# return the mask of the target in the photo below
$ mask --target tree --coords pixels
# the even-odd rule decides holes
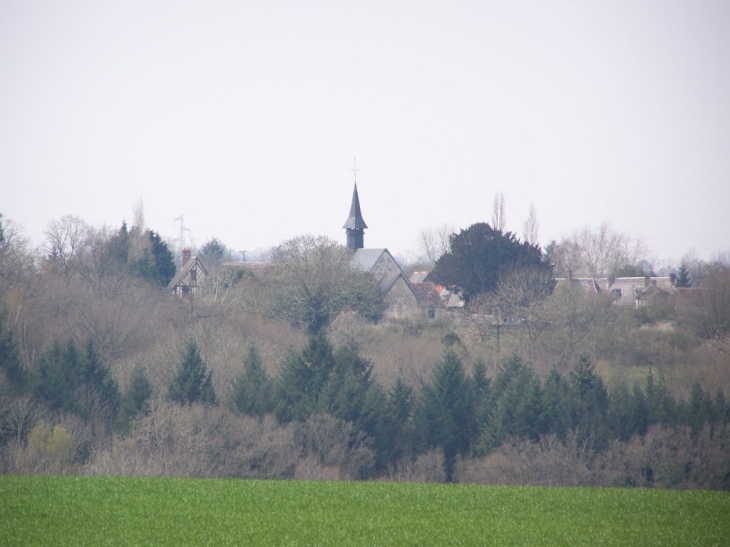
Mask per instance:
[[[296,325],[303,326],[312,334],[316,334],[326,327],[337,314],[345,310],[353,310],[366,320],[376,321],[385,309],[382,292],[369,274],[359,271],[352,265],[352,251],[325,237],[316,237],[307,235],[286,241],[273,250],[273,260],[276,265],[276,279],[273,287],[274,313]]]
[[[225,260],[230,260],[231,252],[225,245],[216,238],[214,236],[204,244],[198,251],[198,257],[202,259],[204,263],[209,269],[214,270],[218,268]]]
[[[436,228],[430,228],[422,230],[419,234],[418,241],[419,254],[418,261],[424,262],[432,270],[437,261],[441,256],[449,251],[450,237],[455,229],[446,223]]]
[[[523,240],[533,245],[538,245],[538,238],[539,226],[534,205],[531,202],[527,219],[523,225]]]
[[[581,355],[575,364],[570,374],[570,384],[573,397],[573,422],[577,428],[579,442],[584,442],[591,439],[597,447],[601,447],[607,440],[605,421],[609,402],[607,392],[601,377],[595,371],[588,355]]]
[[[503,232],[506,224],[505,207],[505,201],[504,194],[498,191],[495,195],[493,202],[492,225],[494,229],[500,232]]]
[[[521,242],[510,232],[505,233],[494,229],[487,223],[478,223],[451,236],[450,251],[439,258],[434,269],[430,274],[430,278],[450,288],[461,288],[463,297],[467,300],[477,294],[496,290],[500,274],[512,270],[528,267],[549,271],[549,267],[542,262],[542,254],[539,247],[525,242]]]
[[[470,379],[465,375],[461,359],[451,350],[446,350],[441,360],[436,366],[432,383],[424,385],[422,395],[422,411],[425,415],[427,426],[427,444],[432,447],[441,447],[444,453],[444,468],[448,481],[453,480],[453,473],[457,455],[465,455],[469,451],[472,441],[476,436],[477,426],[474,405],[474,391]]]
[[[51,410],[62,412],[71,412],[86,420],[100,420],[112,423],[116,418],[119,407],[119,393],[117,385],[108,368],[102,364],[91,342],[87,343],[85,352],[81,353],[73,339],[69,339],[64,346],[59,341],[55,341],[53,346],[40,358],[34,391],[36,396],[47,403]]]
[[[190,339],[187,344],[182,359],[175,376],[169,385],[168,392],[168,399],[183,405],[190,405],[194,403],[201,403],[209,405],[216,405],[217,401],[212,382],[212,370],[208,371],[207,367],[200,354],[196,343]]]
[[[67,279],[78,270],[87,243],[89,227],[78,217],[67,215],[56,221],[51,222],[45,233],[47,239],[44,249],[46,256],[46,260],[52,269]]]
[[[132,420],[138,416],[146,416],[150,411],[150,400],[153,394],[153,390],[145,371],[142,366],[137,366],[132,373],[131,381],[122,399],[122,428],[127,430]]]
[[[730,333],[730,266],[716,263],[709,266],[700,287],[685,294],[679,294],[678,313],[680,320],[699,336],[703,338],[710,338]]]
[[[174,261],[174,256],[167,245],[155,231],[149,229],[145,234],[147,240],[141,250],[141,256],[134,261],[132,268],[139,276],[161,287],[166,287],[176,273],[176,267]]]
[[[299,353],[291,353],[285,362],[280,376],[278,386],[276,414],[279,419],[286,422],[293,421],[304,421],[316,412],[320,395],[335,367],[335,360],[332,347],[324,334],[320,333],[311,337],[307,346]]]
[[[692,282],[689,267],[686,262],[683,261],[681,264],[677,273],[676,283],[676,287],[681,288],[688,288],[692,286]]]
[[[0,386],[8,385],[12,393],[19,394],[26,390],[28,383],[28,373],[19,358],[15,338],[13,332],[5,326],[6,320],[4,314],[0,313]]]
[[[576,276],[591,277],[603,277],[620,273],[622,268],[632,268],[643,261],[647,252],[640,238],[635,238],[615,230],[608,223],[604,222],[596,230],[586,227],[575,231],[552,249],[551,261],[555,263],[558,275],[566,277],[569,270]]]
[[[258,348],[252,343],[247,351],[242,372],[237,376],[232,384],[229,394],[229,403],[233,409],[243,414],[260,417],[272,411],[274,407],[274,385],[264,369]]]

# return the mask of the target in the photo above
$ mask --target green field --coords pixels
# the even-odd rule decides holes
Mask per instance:
[[[112,478],[91,477],[0,476],[0,544],[11,545],[399,545],[730,545],[730,494],[724,492],[617,489],[497,487],[384,483]]]

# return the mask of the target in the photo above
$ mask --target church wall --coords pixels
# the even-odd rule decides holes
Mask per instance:
[[[387,305],[385,313],[386,317],[400,319],[408,317],[412,317],[419,313],[416,297],[411,290],[404,278],[400,277],[393,285],[384,298]]]

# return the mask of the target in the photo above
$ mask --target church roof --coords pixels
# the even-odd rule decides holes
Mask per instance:
[[[386,248],[374,248],[370,249],[360,248],[362,249],[357,249],[353,255],[352,261],[357,268],[365,272],[370,272],[383,254],[384,252],[388,252]]]
[[[342,229],[350,229],[348,230],[359,229],[358,230],[367,228],[367,225],[362,217],[357,189],[357,185],[355,183],[353,194],[351,207],[348,219]]]

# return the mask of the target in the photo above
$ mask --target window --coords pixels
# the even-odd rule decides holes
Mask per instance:
[[[428,308],[427,315],[428,319],[434,319],[435,317],[435,309],[433,308]]]
[[[615,289],[611,289],[611,292],[620,298],[622,295],[622,289],[620,288],[613,288]]]

